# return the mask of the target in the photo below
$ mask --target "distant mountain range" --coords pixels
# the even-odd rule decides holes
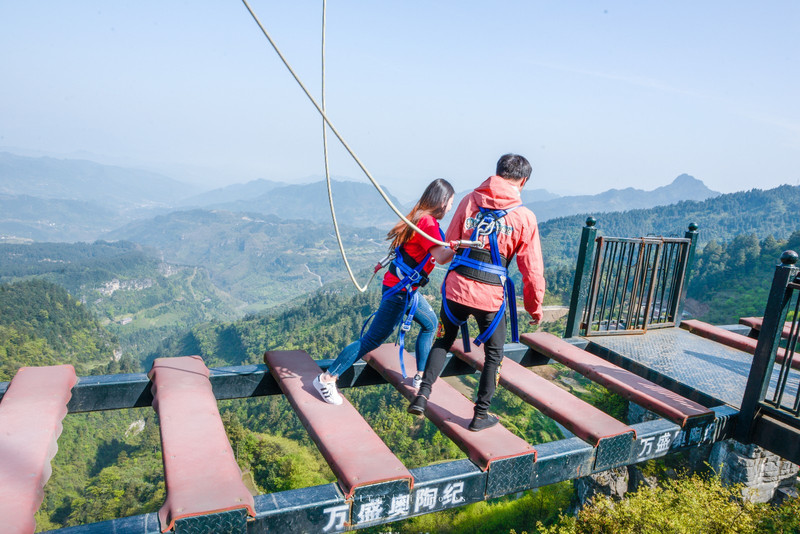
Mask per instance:
[[[567,196],[550,199],[529,200],[523,195],[523,201],[536,215],[539,222],[543,222],[554,218],[567,216],[579,213],[603,213],[623,211],[634,209],[643,209],[672,204],[677,202],[689,200],[700,201],[715,197],[721,194],[706,187],[703,182],[687,174],[680,174],[671,184],[647,191],[632,188],[620,189],[611,189],[596,195],[589,195]]]
[[[200,208],[252,214],[284,220],[303,220],[330,227],[331,216],[325,182],[296,185],[267,180],[257,180],[200,193],[193,187],[152,172],[95,163],[91,161],[21,156],[0,152],[0,243],[11,237],[37,241],[92,241],[135,220],[148,219],[177,209]],[[559,196],[540,188],[522,190],[524,204],[532,209],[540,222],[581,213],[595,214],[668,205],[687,200],[700,201],[720,195],[691,176],[684,174],[677,177],[671,184],[648,191],[631,188],[609,190],[597,195]],[[398,220],[370,183],[334,180],[332,186],[336,212],[340,225],[352,227],[375,227],[384,231]],[[387,190],[387,195],[403,213],[407,213],[412,205],[402,203]],[[467,193],[457,194],[456,202]]]
[[[0,194],[0,243],[11,237],[37,241],[77,242],[82,241],[95,241],[102,233],[110,231],[128,220],[118,212],[98,203],[78,200],[44,198],[25,195],[16,195]]]
[[[320,223],[330,223],[331,215],[326,182],[297,185],[285,185],[277,187],[269,187],[273,182],[263,181],[262,187],[268,190],[257,196],[245,193],[256,191],[258,187],[244,188],[234,193],[241,193],[239,197],[231,200],[210,202],[202,207],[238,212],[257,213],[276,216],[282,219],[300,219]],[[386,204],[371,184],[348,181],[332,181],[332,192],[337,219],[340,225],[362,227],[375,226],[388,228],[397,221],[397,217]],[[412,206],[404,206],[400,201],[384,188],[388,197],[403,213],[407,213]],[[233,192],[230,187],[219,191],[220,197],[231,197]]]
[[[138,219],[145,219],[177,209],[197,207],[249,213],[330,224],[331,216],[325,182],[298,185],[266,180],[257,180],[201,193],[194,187],[148,171],[98,164],[91,161],[21,156],[0,152],[0,243],[11,238],[18,240],[73,242],[92,241],[112,230]],[[362,227],[374,226],[389,227],[397,218],[370,184],[336,180],[331,184],[340,225]],[[389,198],[405,213],[410,209],[387,191]]]
[[[41,176],[26,184],[23,173],[9,170],[24,167],[31,171],[43,162],[37,160],[26,167],[19,157],[2,156],[0,206],[0,244],[10,235],[41,241],[127,240],[160,250],[161,262],[202,267],[212,283],[252,309],[278,305],[333,281],[347,279],[332,229],[325,183],[296,185],[260,180],[176,200],[190,205],[211,203],[202,209],[174,211],[166,205],[135,221],[132,208],[121,208],[122,200],[96,177],[88,181],[67,179],[77,190],[70,192],[62,185],[44,195],[46,180]],[[538,215],[547,268],[574,266],[580,230],[588,214],[597,217],[600,232],[609,235],[682,235],[690,221],[699,223],[701,244],[713,239],[724,242],[744,233],[784,238],[798,228],[795,215],[800,211],[800,188],[791,186],[722,195],[708,189],[700,181],[682,174],[669,185],[650,191],[632,189],[610,190],[598,195],[556,197],[544,190],[524,190],[523,199]],[[369,184],[335,181],[332,189],[347,251],[357,270],[365,273],[386,250],[385,231],[396,219]],[[129,207],[148,201],[145,191],[131,192]],[[66,165],[75,172],[87,162]],[[705,200],[679,200],[688,194]],[[99,190],[89,195],[90,181]],[[116,168],[108,167],[107,171],[119,178]],[[44,167],[56,169],[52,159]],[[90,200],[75,199],[85,193]],[[55,198],[56,193],[71,198]],[[399,206],[405,213],[411,207]],[[631,209],[642,205],[655,207]],[[46,175],[54,179],[55,171]],[[91,164],[84,168],[99,169]]]
[[[219,210],[194,210],[173,213],[133,223],[106,235],[107,240],[125,239],[161,250],[164,260],[172,263],[201,266],[208,271],[213,282],[236,298],[252,304],[276,305],[335,280],[344,280],[347,276],[329,222],[318,223],[252,214],[240,214]],[[684,201],[666,206],[601,214],[595,211],[599,234],[632,237],[647,235],[683,236],[690,222],[699,223],[701,246],[711,240],[728,241],[739,235],[752,233],[760,237],[773,236],[784,239],[800,227],[793,215],[800,212],[800,187],[783,186],[767,191],[756,190],[722,195],[702,201]],[[540,228],[546,268],[573,267],[577,257],[577,246],[587,213],[543,221]],[[383,229],[344,227],[343,236],[349,257],[361,275],[381,257],[386,249]]]
[[[0,152],[0,239],[12,237],[38,241],[93,241],[102,234],[137,218],[151,217],[168,209],[179,199],[197,192],[194,187],[148,171],[105,165],[83,160],[60,159],[45,157],[26,157]]]
[[[8,153],[0,153],[0,193],[8,195],[26,195],[39,198],[76,200],[96,203],[106,208],[127,209],[146,207],[170,207],[178,200],[198,192],[195,187],[152,172],[129,168],[104,165],[84,160],[60,159],[45,157],[34,158],[19,156]]]
[[[724,194],[702,201],[683,201],[665,206],[608,213],[590,212],[549,220],[540,225],[541,236],[546,266],[566,265],[573,266],[576,259],[581,230],[588,215],[596,217],[599,235],[633,237],[653,235],[683,237],[691,221],[699,225],[698,243],[703,246],[710,241],[727,242],[740,235],[754,235],[761,239],[771,235],[777,239],[785,239],[800,228],[797,216],[800,211],[800,186],[783,185],[769,190],[754,189],[750,191]]]
[[[537,188],[539,189],[532,189],[524,188],[521,192],[521,199],[524,204],[527,204],[537,202],[543,202],[560,198],[560,195],[550,192],[545,189]]]
[[[242,184],[235,184],[221,188],[219,188],[180,200],[177,205],[181,207],[207,207],[227,203],[256,198],[268,193],[274,189],[287,186],[288,184],[284,182],[279,182],[262,179],[258,179]]]
[[[278,215],[284,218],[299,218],[319,222],[330,221],[330,212],[325,182],[295,185],[265,180],[256,180],[243,184],[237,184],[207,192],[181,201],[180,206],[220,209],[235,212],[245,212]],[[521,196],[523,203],[533,210],[540,222],[577,213],[588,212],[599,213],[639,209],[671,204],[685,200],[703,200],[720,195],[695,178],[687,174],[681,174],[668,185],[648,191],[633,188],[612,189],[596,195],[559,196],[544,189],[522,189]],[[331,182],[337,216],[356,226],[382,226],[393,224],[397,219],[370,184],[339,179]],[[402,204],[391,193],[387,193],[393,203],[404,213],[410,211],[413,203]],[[455,205],[471,191],[463,191],[456,194]]]

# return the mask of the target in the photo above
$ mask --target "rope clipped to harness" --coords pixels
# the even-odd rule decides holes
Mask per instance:
[[[399,210],[329,119],[326,113],[325,102],[325,54],[326,0],[323,0],[322,39],[322,105],[315,99],[290,64],[254,11],[247,0],[242,0],[245,7],[282,62],[322,119],[323,131],[323,147],[327,188],[331,214],[338,245],[347,270],[354,285],[359,292],[366,292],[372,277],[363,287],[358,283],[348,261],[347,257],[338,227],[333,201],[328,156],[327,129],[331,131],[377,191],[389,208],[408,226],[416,231],[427,240],[437,245],[447,247],[448,243],[443,241],[444,237],[440,240],[426,234]],[[475,244],[464,242],[465,247]]]
[[[485,249],[466,248],[453,258],[442,285],[443,309],[447,317],[452,323],[461,327],[465,350],[469,352],[470,348],[466,320],[462,321],[456,318],[447,305],[446,292],[447,275],[455,269],[468,278],[484,283],[503,286],[504,299],[493,320],[485,331],[475,338],[474,343],[479,346],[489,339],[505,316],[506,306],[509,310],[513,342],[519,342],[515,287],[513,281],[508,275],[507,262],[499,252],[497,237],[500,226],[500,220],[520,205],[504,210],[492,210],[479,206],[479,212],[476,216],[477,223],[470,237],[471,241],[488,240],[490,263],[485,260]]]

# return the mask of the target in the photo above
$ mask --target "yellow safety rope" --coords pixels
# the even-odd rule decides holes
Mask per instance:
[[[379,270],[375,269],[372,275],[364,286],[361,286],[357,280],[349,263],[341,237],[335,212],[332,190],[329,166],[327,134],[327,127],[324,117],[322,123],[324,162],[328,196],[331,214],[336,237],[340,252],[346,268],[351,280],[358,291],[362,293],[365,292]],[[326,108],[325,73],[325,48],[326,26],[326,0],[323,0],[322,21],[321,66],[321,94],[322,110],[324,114]]]
[[[302,82],[249,4],[246,0],[241,0],[281,60],[323,119],[323,140],[325,155],[325,165],[330,207],[335,230],[341,253],[351,279],[360,292],[364,292],[369,283],[362,288],[355,279],[348,262],[338,229],[338,223],[335,215],[327,155],[327,135],[325,126],[327,125],[360,168],[393,212],[406,224],[412,228],[422,237],[435,244],[448,247],[448,243],[428,235],[404,216],[392,202],[381,187],[344,139],[326,115],[324,107],[325,94],[324,87],[324,47],[326,2],[323,0],[323,45],[322,49],[323,63],[322,75],[323,79],[322,95],[323,105],[319,105]],[[481,243],[474,243],[466,241],[461,241],[462,246],[481,245]]]
[[[325,123],[331,130],[376,189],[387,204],[398,217],[422,236],[435,244],[447,247],[448,243],[429,236],[404,216],[397,208],[388,197],[380,185],[353,151],[329,119],[321,107],[313,97],[292,68],[268,32],[258,18],[246,0],[242,0],[251,15],[282,61],[323,119]]]

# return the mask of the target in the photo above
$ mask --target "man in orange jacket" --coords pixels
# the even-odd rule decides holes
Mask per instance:
[[[459,327],[472,315],[477,321],[480,333],[475,343],[484,342],[485,361],[470,429],[477,432],[498,423],[497,417],[488,412],[495,389],[506,337],[505,306],[506,265],[515,257],[523,282],[524,305],[531,317],[531,324],[536,324],[542,319],[542,303],[545,291],[542,255],[537,222],[534,214],[521,204],[520,191],[531,176],[531,164],[521,155],[507,154],[498,159],[496,175],[490,177],[461,201],[447,230],[446,239],[455,249],[461,240],[481,240],[485,248],[475,247],[457,254],[445,279],[443,301],[437,333],[418,394],[407,410],[418,415],[424,412],[434,382],[442,371],[447,353],[458,335]]]

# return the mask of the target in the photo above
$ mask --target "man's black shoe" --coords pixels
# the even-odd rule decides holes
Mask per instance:
[[[417,395],[407,408],[407,412],[414,415],[423,415],[424,412],[427,405],[427,398],[422,395]]]
[[[483,430],[491,427],[497,424],[499,421],[498,417],[492,414],[488,414],[480,417],[478,415],[474,416],[468,428],[471,431],[475,432]]]

